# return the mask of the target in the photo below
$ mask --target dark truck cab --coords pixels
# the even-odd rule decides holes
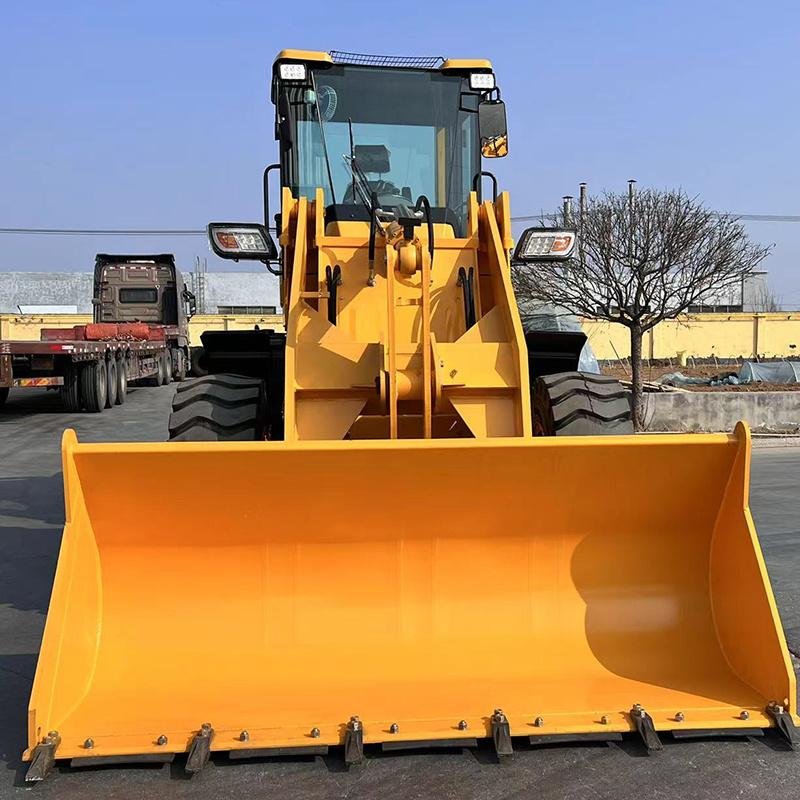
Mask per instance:
[[[40,341],[0,341],[0,406],[6,400],[10,388],[46,387],[58,388],[67,411],[98,411],[124,402],[129,381],[145,380],[154,386],[184,379],[189,367],[188,321],[195,309],[194,297],[186,288],[172,254],[120,255],[98,254],[95,261],[93,300],[93,323],[66,328],[42,328]]]
[[[149,255],[119,255],[97,254],[94,273],[93,319],[95,323],[109,322],[113,323],[138,322],[161,325],[168,327],[175,345],[184,349],[188,347],[188,321],[195,309],[193,295],[186,289],[182,276],[177,268],[172,254]]]

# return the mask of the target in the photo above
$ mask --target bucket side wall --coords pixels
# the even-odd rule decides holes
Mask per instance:
[[[73,452],[74,432],[67,430],[62,445],[67,514],[43,637],[28,712],[28,747],[33,748],[50,730],[57,730],[86,694],[91,684],[99,647],[102,597],[100,566],[96,542],[84,501],[83,490],[75,465]]]
[[[750,435],[740,422],[735,433],[740,439],[740,445],[716,524],[712,542],[710,577],[712,607],[720,645],[730,665],[739,677],[766,698],[786,705],[796,714],[796,679],[789,658],[785,637],[749,507]]]

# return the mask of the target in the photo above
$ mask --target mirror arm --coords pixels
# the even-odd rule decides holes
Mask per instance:
[[[269,193],[269,176],[270,172],[276,169],[280,169],[280,163],[275,163],[265,167],[263,174],[263,194],[264,224],[268,231],[271,227],[270,218]]]
[[[278,276],[282,276],[283,274],[282,264],[279,262],[274,262],[279,264],[278,270],[272,267],[273,262],[269,261],[263,261],[268,271],[273,275]]]

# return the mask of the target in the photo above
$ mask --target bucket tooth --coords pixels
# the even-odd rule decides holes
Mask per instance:
[[[509,758],[513,756],[513,749],[510,732],[510,725],[504,713],[500,709],[496,709],[491,718],[491,724],[492,736],[495,752],[500,761]]]
[[[200,772],[209,760],[210,752],[210,747],[214,737],[214,728],[208,723],[204,723],[192,740],[190,747],[185,769],[187,773],[194,774]]]
[[[344,745],[344,759],[346,766],[357,765],[363,762],[364,757],[363,746],[363,726],[358,716],[353,716],[348,723],[345,734]]]
[[[797,729],[792,719],[791,714],[787,712],[785,708],[777,703],[771,702],[766,708],[766,712],[775,722],[776,727],[779,732],[787,742],[792,750],[796,750],[800,740]]]
[[[629,712],[637,731],[643,742],[649,755],[657,753],[663,750],[663,746],[655,729],[652,718],[639,704],[635,704]]]
[[[42,742],[34,748],[31,758],[31,762],[25,777],[25,782],[37,782],[43,780],[51,770],[55,763],[55,756],[56,750],[61,742],[61,738],[57,731],[51,731],[43,738]]]

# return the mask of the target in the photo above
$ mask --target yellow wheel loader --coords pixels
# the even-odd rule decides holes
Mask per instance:
[[[510,282],[511,222],[509,200],[480,162],[508,152],[505,112],[489,61],[388,58],[286,49],[274,63],[272,87],[280,161],[265,171],[264,224],[210,224],[211,248],[223,258],[260,260],[280,276],[287,329],[205,334],[203,377],[177,388],[168,444],[79,444],[71,430],[63,439],[66,524],[29,711],[28,780],[40,780],[59,758],[81,764],[170,759],[187,753],[186,770],[197,773],[216,750],[233,757],[322,752],[339,745],[347,764],[359,763],[368,745],[392,749],[492,741],[499,759],[511,756],[516,736],[538,742],[637,735],[648,752],[658,751],[664,735],[750,734],[774,726],[793,744],[797,719],[795,678],[748,506],[750,439],[744,424],[729,435],[632,435],[626,398],[613,380],[576,371],[582,334],[524,334]],[[530,229],[519,240],[516,259],[569,258],[576,231]],[[272,175],[280,180],[279,249],[270,236],[269,184]],[[164,494],[164,474],[181,475],[183,504]]]

